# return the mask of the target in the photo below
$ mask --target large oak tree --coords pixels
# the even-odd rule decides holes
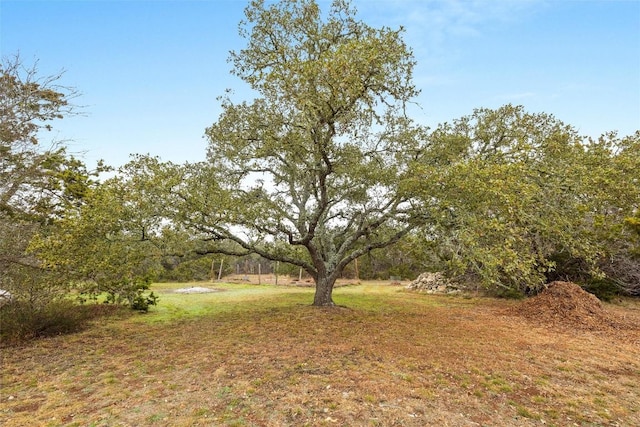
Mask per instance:
[[[263,1],[255,0],[245,9],[246,19],[240,23],[240,33],[247,41],[247,47],[230,55],[234,75],[244,80],[258,96],[253,101],[236,103],[228,95],[222,99],[223,114],[206,132],[209,141],[208,162],[190,169],[190,188],[179,190],[185,205],[183,218],[189,226],[212,239],[232,242],[237,249],[225,249],[226,253],[239,254],[256,253],[268,259],[282,261],[302,267],[316,280],[315,306],[333,306],[332,291],[345,266],[367,252],[393,244],[415,226],[417,213],[403,188],[418,153],[423,131],[405,115],[405,106],[419,93],[412,83],[413,55],[402,39],[402,29],[373,28],[356,19],[354,10],[347,1],[336,0],[324,14],[314,0],[286,0],[267,5]]]

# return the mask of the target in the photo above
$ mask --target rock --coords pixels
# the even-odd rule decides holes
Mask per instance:
[[[450,281],[440,272],[433,273],[429,272],[423,273],[406,287],[407,289],[420,291],[431,294],[454,294],[462,292],[463,289]]]

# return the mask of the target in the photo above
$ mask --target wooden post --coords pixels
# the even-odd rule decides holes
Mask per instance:
[[[215,281],[215,272],[214,267],[215,259],[212,259],[211,265],[210,276],[212,282]]]
[[[218,281],[222,280],[221,279],[222,269],[223,269],[224,257],[223,259],[222,257],[221,262],[218,275]]]
[[[301,282],[302,278],[302,273],[303,269],[301,267],[299,270],[299,277],[298,281]]]
[[[355,273],[355,275],[356,281],[360,282],[359,281],[359,272],[358,263],[358,259],[357,257],[354,261]]]
[[[258,263],[258,284],[261,285],[261,265],[262,264]]]
[[[278,283],[278,271],[279,261],[276,261],[275,268],[275,284],[277,287]]]

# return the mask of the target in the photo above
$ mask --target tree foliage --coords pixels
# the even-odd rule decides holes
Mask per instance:
[[[486,285],[533,293],[551,278],[564,278],[583,282],[602,276],[605,259],[628,258],[627,242],[630,236],[624,229],[624,218],[637,212],[640,194],[636,173],[638,165],[638,135],[621,139],[614,134],[607,134],[596,141],[582,137],[572,128],[549,114],[528,114],[523,108],[508,105],[496,110],[478,109],[472,115],[440,126],[429,135],[429,152],[420,174],[416,175],[417,190],[427,202],[438,205],[434,223],[426,224],[424,235],[432,244],[450,275],[479,280]]]
[[[75,290],[92,298],[106,293],[108,302],[126,303],[133,308],[145,310],[156,302],[154,295],[142,295],[162,269],[162,261],[169,249],[173,250],[177,245],[170,244],[180,240],[185,236],[177,236],[168,222],[163,203],[166,185],[163,179],[173,181],[176,177],[162,176],[160,162],[154,158],[139,156],[117,171],[115,175],[94,188],[86,195],[82,204],[75,210],[68,210],[66,215],[58,221],[54,230],[47,234],[41,235],[32,243],[31,248],[56,275],[75,285]]]
[[[67,154],[64,145],[56,141],[44,142],[46,132],[53,129],[52,122],[75,113],[75,107],[71,102],[76,95],[75,90],[59,85],[62,73],[44,77],[40,76],[36,65],[27,67],[19,56],[4,58],[0,66],[0,288],[9,290],[15,297],[26,300],[33,306],[39,306],[64,291],[63,283],[44,269],[39,261],[25,250],[34,234],[42,231],[63,214],[66,208],[79,202],[93,183],[93,176],[80,161]]]
[[[598,266],[607,280],[611,281],[618,288],[628,294],[640,296],[640,236],[637,224],[640,212],[640,178],[638,174],[640,167],[640,130],[633,135],[620,137],[615,133],[609,133],[604,135],[590,145],[589,155],[585,161],[588,178],[587,184],[595,194],[594,189],[598,189],[593,208],[591,221],[593,225],[592,238],[599,242],[604,251],[598,262]]]

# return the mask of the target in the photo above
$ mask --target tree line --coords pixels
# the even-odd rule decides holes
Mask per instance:
[[[0,287],[35,307],[75,292],[90,297],[107,293],[113,301],[146,307],[156,301],[144,292],[152,281],[162,278],[197,276],[208,270],[213,256],[250,257],[282,263],[293,271],[304,270],[315,282],[314,306],[333,306],[332,292],[336,279],[350,273],[359,259],[361,276],[381,274],[408,277],[427,270],[444,272],[450,279],[513,295],[534,294],[551,279],[571,280],[600,291],[640,295],[640,131],[626,137],[610,131],[596,139],[580,135],[575,128],[546,113],[531,113],[521,106],[506,105],[496,109],[479,108],[458,119],[430,129],[412,120],[406,109],[420,91],[411,80],[415,61],[401,29],[373,28],[359,20],[348,1],[336,0],[324,15],[313,0],[285,1],[269,4],[256,0],[249,3],[239,29],[246,48],[230,54],[231,72],[259,95],[252,101],[235,101],[230,93],[221,98],[222,115],[204,132],[209,142],[205,161],[177,164],[147,155],[137,155],[105,179],[98,178],[109,167],[101,163],[92,171],[61,144],[44,145],[55,120],[74,113],[75,90],[57,85],[61,75],[42,77],[18,57],[3,59],[0,78]]]

